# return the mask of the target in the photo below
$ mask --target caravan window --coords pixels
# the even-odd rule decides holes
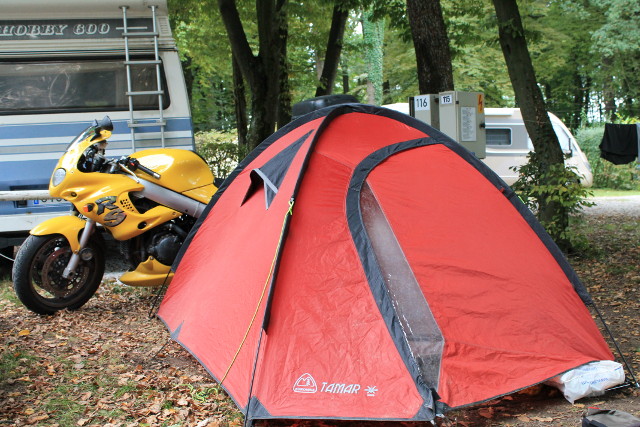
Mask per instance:
[[[124,110],[128,109],[126,68],[122,59],[62,60],[35,62],[0,62],[0,114],[51,113],[89,111]],[[157,90],[155,65],[136,65],[131,67],[132,91],[153,91]],[[139,110],[158,109],[158,95],[145,95],[134,97],[134,109]],[[166,87],[163,99],[163,108],[167,108],[169,103]]]
[[[509,146],[512,144],[511,135],[511,129],[506,128],[502,129],[497,129],[486,129],[486,141],[487,145],[498,146]]]

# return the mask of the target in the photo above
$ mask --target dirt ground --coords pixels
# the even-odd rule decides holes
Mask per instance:
[[[0,283],[0,425],[87,426],[241,426],[242,418],[231,401],[198,363],[178,345],[169,340],[168,333],[159,320],[148,317],[154,291],[131,289],[112,282],[104,284],[96,296],[83,308],[75,312],[62,312],[52,316],[38,316],[27,311],[13,296],[7,276]],[[636,372],[640,372],[640,218],[633,215],[605,215],[595,212],[587,216],[582,226],[588,236],[588,244],[580,257],[572,257],[570,261],[586,285],[617,339],[623,353]],[[640,389],[629,388],[593,398],[581,399],[572,406],[554,389],[540,386],[470,408],[451,412],[436,423],[443,426],[579,426],[583,410],[590,406],[621,410],[640,417]],[[333,423],[297,422],[301,425],[328,426],[339,425],[362,426],[372,424],[356,422]]]

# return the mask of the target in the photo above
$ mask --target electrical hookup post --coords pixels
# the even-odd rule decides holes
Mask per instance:
[[[428,124],[444,133],[472,152],[477,158],[482,159],[486,157],[486,134],[485,117],[484,94],[479,92],[446,91],[435,94],[427,94],[414,96],[409,98],[409,109],[410,115]]]

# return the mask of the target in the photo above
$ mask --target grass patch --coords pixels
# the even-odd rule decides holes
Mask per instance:
[[[21,377],[35,366],[37,367],[38,358],[35,356],[23,350],[7,348],[0,353],[0,383],[6,382],[9,380],[15,380]]]
[[[20,303],[13,289],[12,283],[8,275],[0,278],[0,309],[3,308],[6,304],[11,303],[18,304]]]
[[[50,399],[44,403],[44,408],[51,418],[50,421],[54,421],[61,425],[75,425],[77,420],[85,412],[85,406],[76,401],[71,397],[65,397],[65,395],[60,393],[56,393],[55,397]]]
[[[632,196],[640,196],[640,190],[627,190],[605,189],[589,189],[593,193],[593,197],[611,197]]]

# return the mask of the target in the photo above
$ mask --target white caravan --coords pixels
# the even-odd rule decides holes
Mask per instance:
[[[481,159],[510,186],[518,180],[518,174],[510,168],[523,166],[527,161],[527,155],[534,149],[527,132],[519,108],[485,108],[486,140],[486,158]],[[566,157],[565,164],[574,167],[580,177],[581,184],[586,187],[590,187],[593,182],[593,177],[591,167],[586,156],[581,150],[572,134],[560,119],[553,114],[548,113],[562,149]],[[397,103],[383,106],[409,115],[409,103]]]
[[[69,210],[70,204],[43,199],[27,200],[25,194],[45,194],[52,171],[58,159],[73,138],[95,120],[109,114],[114,124],[114,132],[109,142],[109,154],[119,156],[141,149],[164,147],[194,149],[193,132],[186,87],[175,43],[170,30],[166,0],[2,0],[0,19],[0,249],[19,243],[28,230],[49,217]]]
[[[518,178],[517,174],[512,168],[526,164],[528,153],[534,149],[525,127],[520,110],[516,108],[485,108],[486,136],[486,158],[482,160],[508,184],[512,185]],[[581,184],[586,187],[590,187],[593,182],[592,170],[586,156],[581,150],[571,132],[555,114],[548,113],[561,147],[566,157],[565,164],[574,168],[580,177]]]

